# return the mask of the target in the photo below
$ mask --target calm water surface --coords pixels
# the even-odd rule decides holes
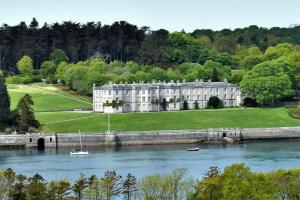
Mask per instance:
[[[78,177],[81,172],[87,175],[95,174],[100,177],[107,169],[111,170],[115,170],[124,176],[130,172],[139,177],[155,173],[162,173],[170,171],[170,169],[182,167],[187,168],[192,176],[196,178],[201,178],[203,173],[211,166],[217,166],[223,169],[224,167],[233,163],[242,162],[249,166],[255,171],[267,171],[279,168],[300,168],[300,141],[275,141],[271,142],[254,142],[250,143],[225,145],[207,144],[197,145],[201,150],[197,152],[189,152],[185,150],[196,145],[174,145],[154,146],[122,147],[120,148],[88,148],[92,154],[88,156],[69,156],[70,149],[66,148],[57,149],[47,149],[43,152],[39,152],[35,149],[23,150],[0,150],[0,168],[12,168],[18,173],[22,173],[26,175],[31,175],[39,173],[48,180],[60,178],[66,178],[73,180]]]

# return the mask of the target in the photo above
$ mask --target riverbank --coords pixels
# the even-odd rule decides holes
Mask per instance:
[[[234,142],[254,140],[270,140],[293,139],[300,139],[300,127],[282,127],[278,128],[229,128],[211,129],[191,130],[171,131],[156,131],[122,132],[100,133],[82,133],[82,141],[85,146],[105,146],[109,147],[135,145],[151,145],[174,144],[212,143],[221,143],[228,142],[228,139]],[[42,149],[49,147],[59,148],[60,147],[76,147],[79,143],[79,134],[77,133],[60,134],[56,133],[33,133],[35,134],[17,135],[0,135],[0,146],[6,146],[15,145],[21,146],[23,145],[28,148],[34,147]]]

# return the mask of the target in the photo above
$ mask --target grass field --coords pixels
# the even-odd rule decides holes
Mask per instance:
[[[8,85],[8,91],[11,98],[11,109],[14,109],[16,107],[19,100],[22,97],[27,93],[31,95],[35,104],[33,107],[34,111],[59,111],[63,110],[84,109],[92,109],[92,102],[85,98],[75,97],[65,92],[58,88],[48,84],[34,84],[30,85]]]
[[[136,131],[159,130],[174,130],[193,129],[212,128],[231,127],[252,128],[298,126],[300,126],[300,121],[289,116],[286,109],[282,107],[280,108],[248,109],[235,109],[213,110],[191,111],[170,112],[150,113],[138,113],[116,114],[110,115],[111,123],[111,130],[120,131]],[[107,130],[107,115],[92,113],[57,112],[53,113],[37,113],[36,115],[38,119],[43,124],[43,130],[50,132],[77,132],[79,129],[84,132],[101,132]]]

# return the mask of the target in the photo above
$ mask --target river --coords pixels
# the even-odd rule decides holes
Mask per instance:
[[[280,168],[300,168],[300,141],[270,141],[266,142],[252,142],[240,144],[228,144],[224,145],[218,144],[180,145],[142,146],[137,146],[114,148],[88,148],[92,155],[86,156],[69,156],[70,149],[66,148],[54,149],[50,149],[40,152],[35,149],[19,150],[0,150],[0,164],[1,168],[12,168],[18,173],[22,173],[26,175],[31,175],[38,173],[48,180],[63,178],[67,178],[72,181],[76,179],[82,171],[87,176],[94,174],[101,177],[107,169],[116,171],[123,176],[130,172],[139,178],[143,176],[155,173],[162,173],[169,172],[171,169],[183,167],[188,169],[191,176],[195,178],[201,178],[210,166],[217,166],[222,169],[230,164],[243,162],[255,171],[268,171]],[[189,152],[185,149],[196,146],[201,148],[199,152]]]

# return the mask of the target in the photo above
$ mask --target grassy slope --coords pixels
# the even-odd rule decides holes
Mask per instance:
[[[300,121],[292,118],[288,114],[286,108],[269,108],[265,109],[241,109],[190,111],[172,112],[150,113],[139,113],[117,114],[111,115],[111,129],[118,131],[135,131],[158,130],[196,129],[209,128],[232,127],[250,128],[259,127],[273,127],[296,126],[300,126]],[[62,132],[76,132],[80,129],[87,132],[98,132],[107,130],[107,115],[91,113],[74,113],[37,113],[37,117],[44,126],[43,128],[45,131]],[[57,121],[73,119],[92,116],[90,118],[86,118],[58,123],[52,123]]]
[[[11,109],[15,108],[18,102],[21,97],[28,93],[32,96],[35,104],[33,107],[35,111],[57,111],[62,110],[85,109],[92,109],[91,102],[83,102],[73,99],[73,97],[59,89],[51,85],[39,84],[33,84],[32,86],[28,85],[8,85],[8,91],[11,98]],[[59,94],[67,95],[66,96],[58,95]],[[74,97],[77,98],[79,97]]]

